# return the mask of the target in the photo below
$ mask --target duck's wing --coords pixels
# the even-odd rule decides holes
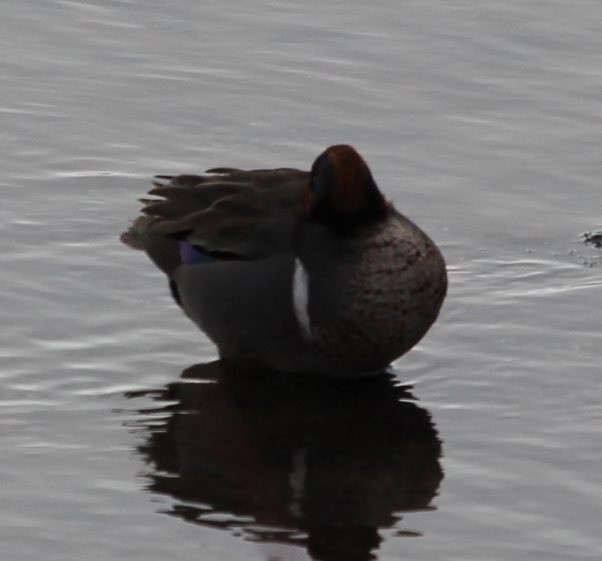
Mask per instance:
[[[144,250],[159,267],[170,276],[183,261],[183,243],[188,245],[191,250],[210,258],[256,259],[291,250],[293,226],[303,213],[302,200],[304,190],[309,180],[309,173],[289,168],[245,171],[228,168],[213,168],[204,175],[160,176],[149,193],[150,197],[142,200],[141,214],[121,237],[121,241],[134,248]]]

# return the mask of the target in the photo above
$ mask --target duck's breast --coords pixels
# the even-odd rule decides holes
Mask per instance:
[[[446,290],[445,264],[436,246],[421,230],[401,216],[394,214],[384,223],[367,230],[353,239],[334,238],[321,244],[318,251],[307,251],[304,261],[309,281],[309,314],[315,343],[331,353],[333,362],[345,362],[369,370],[381,368],[411,348],[426,332],[436,318]]]

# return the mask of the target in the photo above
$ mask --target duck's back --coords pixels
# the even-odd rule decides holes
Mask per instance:
[[[156,182],[149,192],[152,198],[143,199],[142,213],[121,237],[123,242],[136,249],[143,249],[160,268],[170,276],[186,259],[186,253],[182,251],[180,242],[184,241],[201,250],[208,256],[236,259],[255,259],[291,250],[293,229],[302,211],[302,192],[308,181],[308,172],[288,168],[244,171],[230,168],[212,168],[206,175],[158,176],[158,180],[168,180],[164,183]]]

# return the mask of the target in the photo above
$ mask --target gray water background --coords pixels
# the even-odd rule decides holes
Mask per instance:
[[[132,216],[152,174],[197,172],[216,165],[308,167],[325,145],[350,142],[364,155],[386,196],[437,240],[449,264],[450,292],[439,320],[420,345],[395,364],[398,379],[413,384],[418,402],[432,417],[444,446],[441,466],[445,476],[428,510],[405,514],[397,527],[382,529],[377,559],[473,560],[597,560],[602,558],[601,518],[602,508],[602,271],[599,251],[583,246],[579,235],[602,224],[602,4],[592,0],[423,1],[417,2],[206,2],[5,0],[0,21],[0,159],[2,163],[0,219],[0,428],[0,541],[4,560],[308,559],[304,547],[249,542],[228,531],[191,524],[162,513],[175,499],[146,490],[151,466],[138,451],[146,436],[131,426],[152,400],[126,393],[166,386],[189,366],[215,358],[215,349],[175,308],[161,275],[143,255],[121,246],[116,238]]]

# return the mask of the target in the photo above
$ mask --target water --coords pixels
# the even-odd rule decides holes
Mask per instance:
[[[600,192],[602,6],[593,1],[454,2],[364,3],[221,2],[55,1],[4,2],[0,38],[3,61],[0,96],[2,162],[0,374],[1,478],[0,538],[6,559],[218,559],[223,560],[356,559],[597,560],[602,556],[599,522],[602,499],[602,421],[600,372],[602,281],[600,249],[583,245],[580,234],[601,229]],[[117,242],[152,174],[195,172],[214,165],[307,167],[324,146],[337,142],[353,143],[367,159],[382,190],[439,243],[449,263],[450,292],[441,317],[422,343],[395,365],[395,380],[375,380],[360,389],[256,377],[219,376],[213,346],[175,309],[162,276],[141,256]]]

